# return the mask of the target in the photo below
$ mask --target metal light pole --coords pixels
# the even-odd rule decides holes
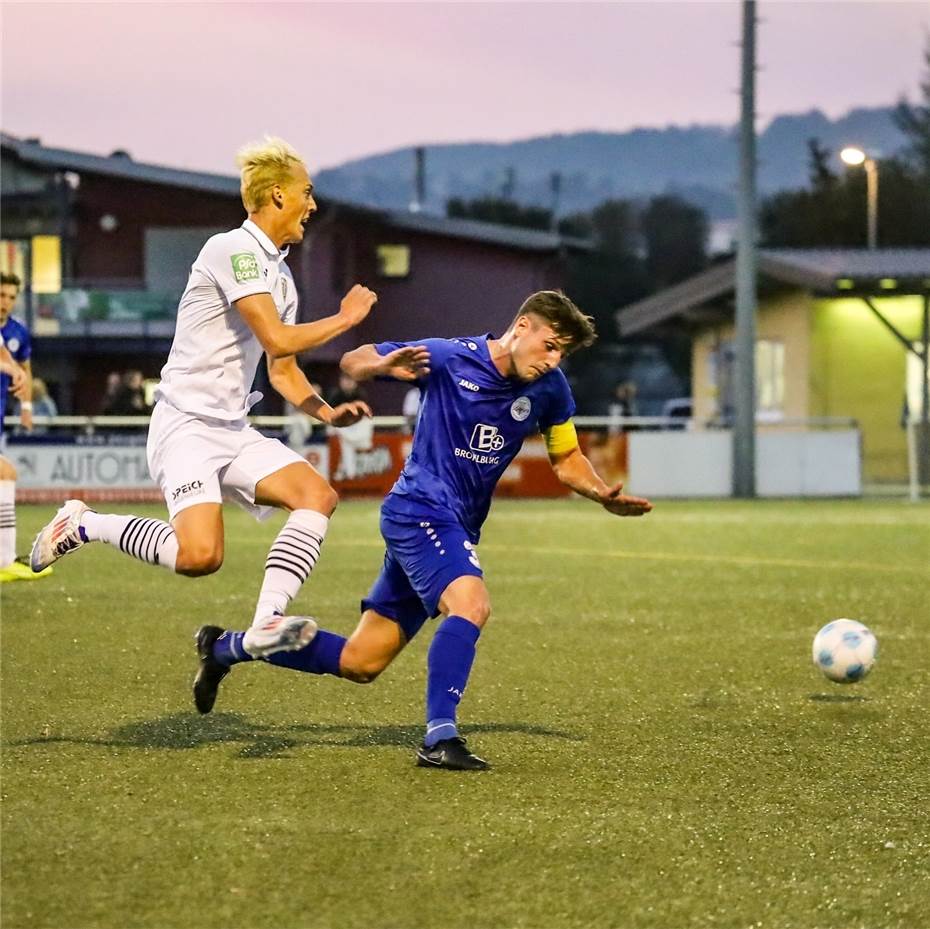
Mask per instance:
[[[878,162],[859,147],[849,146],[841,151],[840,156],[844,163],[851,166],[863,166],[866,175],[867,195],[867,245],[869,250],[877,249],[878,188]]]
[[[732,483],[734,497],[751,498],[756,496],[755,463],[755,321],[757,305],[755,84],[755,35],[756,27],[755,0],[743,0],[741,75],[740,164],[738,210],[738,243],[736,267],[735,370],[735,411],[733,437],[733,466]]]
[[[866,158],[864,164],[867,186],[867,248],[874,251],[877,247],[877,222],[878,200],[878,169],[877,162],[871,158]]]

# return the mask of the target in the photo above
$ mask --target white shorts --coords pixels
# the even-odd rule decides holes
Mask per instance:
[[[264,436],[247,423],[231,423],[199,417],[180,411],[161,400],[153,410],[147,440],[147,459],[150,473],[163,492],[171,519],[188,507],[203,503],[221,503],[224,498],[236,502],[260,520],[270,515],[275,508],[255,504],[255,487],[262,479],[294,463],[309,464],[303,457],[279,441]]]

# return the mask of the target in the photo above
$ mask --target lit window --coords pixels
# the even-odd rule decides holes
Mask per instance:
[[[410,272],[410,248],[406,245],[378,245],[377,250],[378,270],[380,277],[397,278],[403,278],[408,276]]]
[[[755,347],[755,359],[757,394],[757,412],[768,414],[779,414],[783,411],[784,401],[784,365],[785,355],[783,342],[758,340]]]
[[[34,236],[31,241],[32,249],[32,266],[31,283],[33,292],[37,294],[55,294],[61,292],[61,242],[58,236],[43,236]]]

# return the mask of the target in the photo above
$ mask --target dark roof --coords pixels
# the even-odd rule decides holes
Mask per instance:
[[[383,215],[388,225],[405,231],[460,238],[534,251],[553,251],[563,247],[579,250],[589,250],[594,246],[587,240],[563,236],[557,233],[489,223],[475,220],[452,218],[422,213],[399,211],[386,211]]]
[[[11,151],[24,163],[55,171],[68,171],[121,178],[147,183],[168,185],[203,192],[240,197],[240,182],[237,176],[184,170],[135,161],[126,152],[116,152],[108,157],[43,146],[37,140],[21,139],[2,132],[2,147]],[[552,233],[476,221],[400,211],[387,211],[366,205],[335,201],[323,195],[324,206],[339,206],[377,217],[392,227],[407,231],[446,236],[531,251],[555,251],[563,247],[586,251],[592,247],[587,240],[565,237]]]
[[[930,248],[909,249],[760,249],[758,253],[759,276],[772,282],[803,288],[816,293],[838,295],[853,293],[893,294],[930,292]],[[617,311],[616,317],[618,327],[622,335],[634,334],[688,312],[735,290],[736,260],[730,259],[669,288]],[[894,287],[885,288],[879,283],[885,280],[894,281]]]
[[[43,146],[35,140],[24,140],[2,133],[2,147],[13,151],[20,160],[34,166],[51,170],[68,171],[123,178],[142,182],[174,186],[211,193],[238,196],[240,189],[239,179],[235,177],[204,172],[189,171],[135,161],[124,152],[116,152],[108,157]]]

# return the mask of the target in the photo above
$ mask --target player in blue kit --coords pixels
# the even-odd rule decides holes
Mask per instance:
[[[14,399],[19,401],[20,425],[29,432],[33,429],[32,409],[31,335],[27,327],[11,315],[21,288],[21,280],[17,275],[5,272],[0,275],[0,338],[14,365],[0,365],[0,583],[22,580],[33,580],[50,575],[51,569],[36,572],[27,564],[17,559],[16,548],[15,491],[17,473],[14,464],[3,455],[6,435],[5,416]]]
[[[430,617],[443,616],[428,652],[425,738],[417,753],[418,766],[480,771],[489,765],[470,751],[457,729],[457,708],[466,687],[479,637],[492,609],[476,548],[494,488],[528,436],[542,431],[555,475],[567,486],[618,516],[640,516],[652,510],[648,500],[622,495],[622,485],[607,486],[581,451],[572,420],[575,406],[567,380],[558,366],[566,355],[595,341],[594,323],[560,292],[544,291],[529,296],[502,337],[479,336],[451,340],[428,339],[420,343],[390,342],[365,346],[344,355],[341,368],[358,382],[382,376],[417,383],[423,393],[411,453],[400,477],[381,507],[381,531],[387,546],[382,572],[361,604],[362,618],[349,640],[322,629],[300,650],[268,656],[269,663],[311,673],[336,675],[362,684],[374,680],[403,649]],[[197,635],[200,664],[194,685],[195,704],[203,714],[212,709],[220,682],[234,663],[251,660],[242,647],[242,633],[205,625]]]

